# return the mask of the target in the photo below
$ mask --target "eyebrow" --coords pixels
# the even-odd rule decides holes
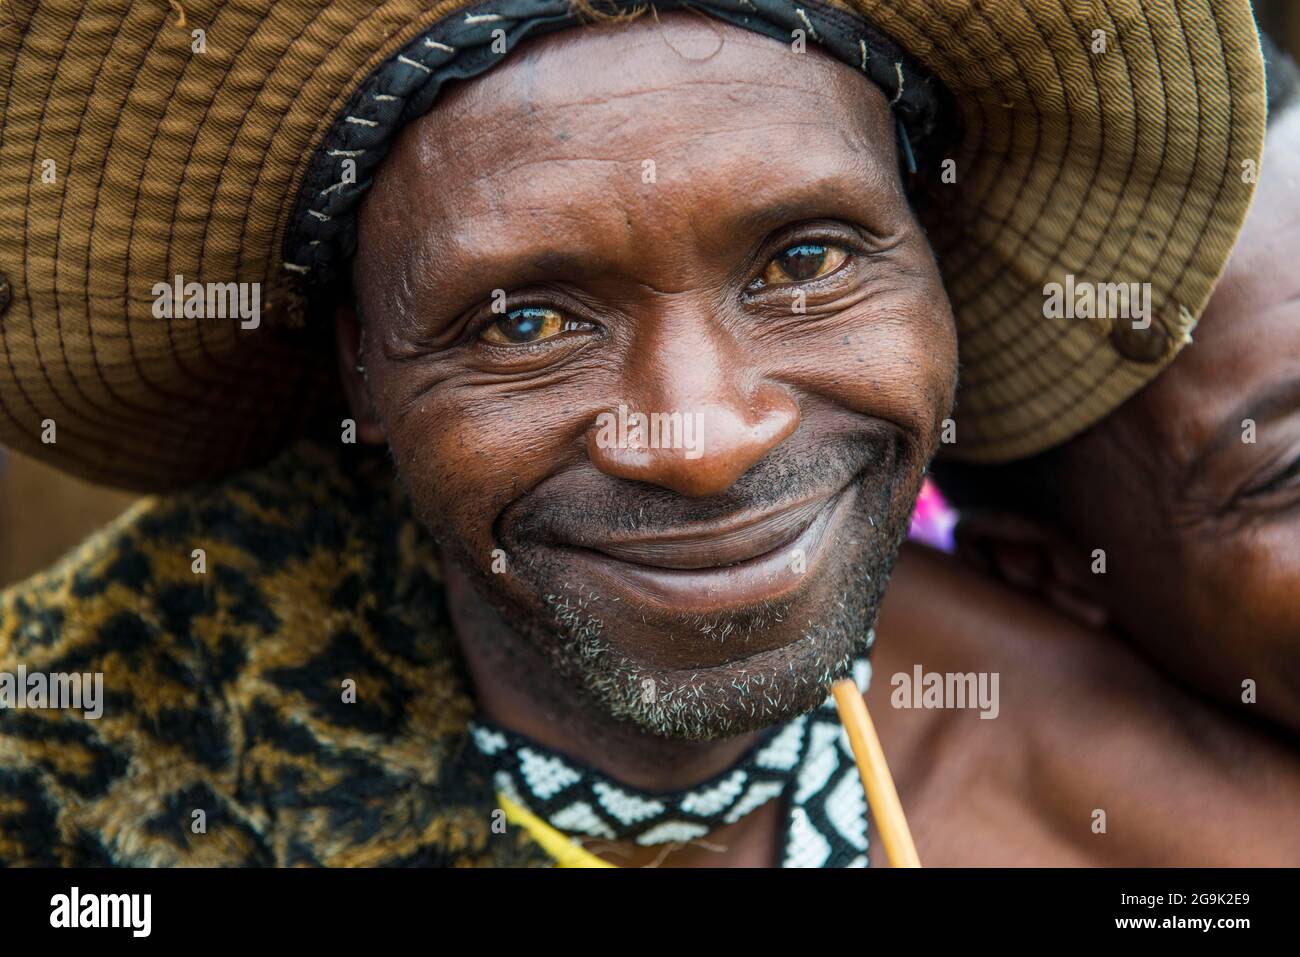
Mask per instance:
[[[801,184],[792,198],[775,200],[742,210],[725,218],[730,233],[768,233],[785,224],[819,218],[849,218],[874,234],[881,232],[895,211],[885,212],[883,203],[893,196],[894,185],[866,170],[841,170]],[[900,183],[896,192],[906,201],[906,194]],[[858,180],[856,186],[849,180]]]
[[[492,276],[493,288],[509,288],[554,280],[582,282],[594,277],[606,276],[621,264],[605,256],[599,247],[582,248],[583,235],[576,235],[576,245],[568,245],[566,240],[552,232],[544,245],[530,249],[520,248],[524,243],[501,243],[494,252],[475,251],[472,244],[458,245],[453,257],[471,265],[476,276]],[[837,183],[828,178],[797,190],[794,195],[737,210],[731,210],[713,219],[718,232],[750,247],[779,227],[816,219],[840,219],[857,223],[874,236],[887,228],[879,215],[871,219],[864,219],[871,209],[860,200],[846,199],[842,181]],[[434,246],[424,246],[423,255],[446,261],[448,253]],[[411,259],[402,264],[403,271],[412,271]]]

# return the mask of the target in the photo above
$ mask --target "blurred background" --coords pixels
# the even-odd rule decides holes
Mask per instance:
[[[96,487],[63,474],[0,446],[0,588],[25,578],[48,565],[97,528],[125,510],[137,497],[127,493]],[[1281,47],[1295,56],[1300,49],[1300,0],[1257,0],[1255,7],[1259,23]],[[950,545],[953,519],[936,492],[928,487],[922,495],[913,524],[913,536],[941,548]]]
[[[1263,30],[1269,34],[1279,46],[1295,57],[1300,49],[1300,3],[1295,0],[1255,0],[1254,6],[1257,20]]]
[[[136,499],[133,495],[97,487],[70,477],[0,446],[0,588],[22,579],[47,566],[92,531],[120,513]]]

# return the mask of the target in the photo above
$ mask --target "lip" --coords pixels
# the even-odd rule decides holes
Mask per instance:
[[[790,542],[806,529],[834,496],[824,497],[799,502],[740,520],[694,527],[686,526],[666,534],[613,536],[584,546],[623,562],[664,569],[699,570],[740,564],[765,554]]]
[[[599,589],[623,600],[673,613],[707,614],[758,606],[787,597],[813,576],[851,513],[857,482],[833,494],[727,524],[701,528],[688,527],[658,536],[626,536],[590,544],[562,546],[572,561],[595,579]]]

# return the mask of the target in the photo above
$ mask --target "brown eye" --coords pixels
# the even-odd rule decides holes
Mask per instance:
[[[846,251],[838,247],[814,243],[802,243],[787,248],[768,263],[762,278],[765,285],[771,285],[795,282],[805,282],[825,276],[839,267],[847,257]]]
[[[501,345],[529,344],[551,338],[582,324],[566,323],[562,314],[555,310],[542,307],[525,307],[512,310],[499,318],[483,331],[480,336],[484,341]]]

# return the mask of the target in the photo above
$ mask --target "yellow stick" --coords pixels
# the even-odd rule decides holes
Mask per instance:
[[[894,867],[917,867],[921,866],[884,753],[860,690],[852,679],[846,678],[833,683],[832,690],[840,719],[849,736],[868,803],[890,863]]]

